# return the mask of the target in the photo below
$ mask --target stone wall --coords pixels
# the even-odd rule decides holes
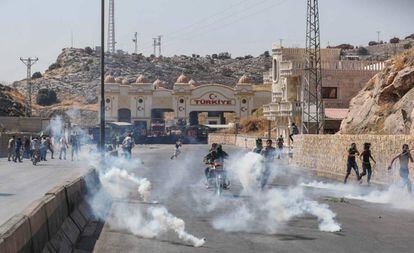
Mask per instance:
[[[406,135],[322,135],[318,136],[314,135],[302,135],[295,138],[293,153],[293,162],[297,165],[314,171],[317,175],[338,180],[343,180],[346,170],[347,149],[351,143],[355,142],[360,152],[363,150],[363,143],[368,142],[372,144],[371,148],[373,157],[377,161],[377,165],[373,164],[373,173],[372,182],[380,184],[389,184],[399,180],[398,167],[394,166],[393,170],[390,173],[387,169],[391,161],[402,149],[402,145],[406,143],[413,147],[414,145],[414,136]],[[412,172],[414,171],[413,163],[409,165]],[[360,161],[357,162],[362,172],[362,166]],[[411,173],[411,178],[414,180],[413,173]],[[397,161],[394,165],[398,165]]]
[[[293,158],[289,161],[295,165],[306,169],[310,171],[315,175],[341,181],[343,180],[346,172],[346,168],[347,150],[351,143],[355,142],[359,151],[362,152],[364,143],[367,142],[371,143],[372,155],[377,162],[377,164],[372,163],[373,174],[372,178],[372,182],[378,184],[388,184],[396,182],[400,180],[398,170],[398,161],[395,163],[392,171],[388,171],[387,169],[392,159],[401,152],[403,143],[409,144],[411,148],[414,148],[414,136],[410,135],[314,135],[298,135],[294,137],[293,150]],[[214,142],[222,144],[233,145],[251,150],[255,144],[255,137],[251,137],[231,134],[209,134],[209,144]],[[410,163],[411,178],[414,182],[414,166]],[[362,166],[358,159],[358,165],[361,172]],[[356,177],[352,174],[350,178],[353,181]]]
[[[215,143],[226,145],[233,145],[239,147],[245,148],[249,150],[252,150],[255,146],[255,141],[257,137],[248,136],[232,134],[209,134],[208,139],[208,144]],[[262,137],[263,140],[266,140],[266,137]],[[276,138],[272,138],[273,140]]]

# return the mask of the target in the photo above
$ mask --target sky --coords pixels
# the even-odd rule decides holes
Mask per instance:
[[[197,54],[202,55],[229,51],[233,56],[258,55],[271,48],[272,43],[282,40],[284,46],[303,47],[305,43],[306,15],[306,0],[145,0],[115,0],[115,13],[117,49],[133,52],[134,46],[132,39],[134,33],[138,32],[139,51],[149,56],[152,52],[152,38],[163,34],[163,55]],[[93,47],[100,44],[100,0],[0,0],[0,82],[7,83],[25,78],[26,72],[25,66],[20,62],[19,57],[39,57],[39,62],[34,65],[32,72],[39,71],[44,72],[56,58],[63,48],[72,46],[82,48],[89,46]],[[394,36],[404,37],[414,32],[414,0],[319,0],[321,35],[322,46],[350,43],[356,45],[365,45],[371,40],[377,40],[377,31],[381,31],[381,39],[386,40]]]

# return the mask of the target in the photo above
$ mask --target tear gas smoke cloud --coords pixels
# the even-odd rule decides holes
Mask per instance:
[[[373,186],[369,188],[357,185],[349,184],[345,185],[341,183],[327,183],[315,181],[308,183],[302,183],[303,186],[324,189],[332,191],[332,195],[339,197],[343,197],[349,199],[353,199],[360,200],[373,203],[384,204],[389,204],[395,208],[409,210],[414,210],[414,200],[413,196],[406,191],[403,187],[401,183],[394,184],[384,190],[379,190]]]
[[[142,163],[138,160],[128,160],[121,158],[108,158],[106,165],[113,165],[108,169],[100,172],[100,177],[102,188],[98,193],[93,196],[90,202],[97,216],[105,219],[107,210],[111,208],[110,212],[111,216],[107,221],[110,227],[117,229],[123,229],[143,238],[156,238],[170,231],[174,231],[180,239],[196,247],[201,247],[205,242],[204,238],[200,239],[186,232],[185,227],[185,222],[168,212],[166,208],[162,206],[145,208],[141,205],[137,207],[136,205],[121,203],[111,203],[114,198],[118,199],[127,198],[137,191],[145,202],[149,202],[151,190],[151,182],[145,178],[138,177],[129,171],[137,167],[137,165]]]
[[[340,231],[341,227],[334,219],[336,215],[330,210],[328,206],[305,198],[302,188],[298,187],[284,190],[276,189],[272,189],[261,194],[254,194],[248,203],[241,203],[241,206],[234,211],[225,214],[218,217],[213,220],[213,228],[220,229],[226,231],[234,231],[263,232],[273,234],[279,231],[290,219],[308,214],[314,215],[319,220],[319,228],[321,231],[332,232]]]
[[[129,182],[135,184],[140,195],[144,201],[149,201],[151,185],[149,181],[145,178],[139,178],[133,175],[134,174],[129,174],[126,170],[122,170],[118,168],[114,167],[107,171],[100,177],[102,185],[110,192],[113,197],[118,198],[126,198],[131,194],[130,190],[132,188],[127,183]]]
[[[112,209],[112,216],[110,220],[111,227],[117,229],[125,229],[138,236],[145,238],[156,238],[163,234],[164,234],[171,230],[175,232],[180,239],[196,247],[201,247],[205,242],[204,238],[198,238],[185,231],[185,224],[183,220],[174,216],[164,207],[150,207],[143,212],[141,209],[132,207],[124,204],[115,204],[116,207]]]
[[[260,187],[259,179],[263,170],[264,164],[260,155],[249,152],[249,153],[237,156],[229,162],[226,166],[233,181],[239,181],[243,188],[242,192],[250,194],[250,198],[246,201],[240,200],[235,206],[234,211],[228,212],[217,217],[213,221],[213,228],[220,229],[226,231],[234,231],[263,232],[271,234],[275,233],[290,220],[295,217],[299,217],[308,214],[314,215],[319,220],[319,228],[321,231],[332,232],[338,231],[342,228],[335,220],[335,213],[332,212],[327,205],[316,202],[305,197],[302,187],[297,186],[293,188],[285,189],[272,189],[265,191],[260,191]],[[272,169],[273,177],[281,172],[276,164]],[[271,177],[268,182],[271,182]]]

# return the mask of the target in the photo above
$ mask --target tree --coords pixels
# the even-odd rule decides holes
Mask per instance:
[[[36,99],[36,103],[39,105],[44,106],[48,106],[57,103],[57,96],[55,91],[50,89],[42,88],[44,89],[39,89]]]
[[[86,48],[84,49],[87,54],[92,55],[93,53],[93,49],[91,47],[87,46],[88,47],[84,47]]]
[[[354,46],[349,44],[342,44],[332,47],[334,48],[338,48],[344,50],[354,49]]]
[[[368,55],[369,52],[368,51],[365,47],[359,47],[357,52],[358,52],[359,55]]]
[[[218,54],[218,59],[224,60],[227,59],[231,59],[231,57],[230,53],[226,52],[223,52]]]
[[[412,44],[410,43],[408,43],[403,46],[404,49],[408,49],[412,48]]]
[[[42,74],[39,72],[35,72],[34,74],[33,72],[32,79],[35,79],[42,78]]]
[[[263,56],[267,58],[268,57],[270,57],[270,55],[269,51],[265,51],[263,54]]]
[[[374,46],[379,44],[379,43],[375,41],[371,41],[367,44],[370,46]]]
[[[393,37],[395,38],[391,38],[389,42],[393,44],[396,44],[400,42],[400,39],[397,37]]]

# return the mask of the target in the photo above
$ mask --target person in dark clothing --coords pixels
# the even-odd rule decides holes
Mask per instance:
[[[284,144],[284,140],[282,135],[281,135],[277,138],[276,143],[277,141],[278,153],[277,151],[278,155],[278,159],[282,158],[281,157],[282,152],[283,153]]]
[[[259,154],[260,154],[263,148],[263,142],[261,138],[257,138],[256,141],[256,146],[253,150],[252,152]]]
[[[357,178],[358,182],[360,179],[359,171],[356,159],[357,154],[358,156],[360,155],[359,151],[358,151],[355,143],[352,143],[350,147],[348,148],[347,167],[346,175],[344,181],[345,185],[347,182],[347,180],[350,174],[352,169],[355,171]]]
[[[23,143],[22,142],[21,138],[20,137],[18,138],[17,139],[15,143],[15,153],[14,162],[17,162],[17,160],[20,162],[22,162],[21,155],[21,151]]]
[[[30,143],[30,139],[28,137],[24,137],[24,158],[29,159],[31,158],[31,154],[30,150],[31,152]]]
[[[205,164],[210,164],[215,162],[220,163],[224,168],[224,159],[228,158],[229,155],[222,149],[222,145],[218,145],[217,143],[213,143],[211,148],[209,152],[204,158],[203,160]],[[207,167],[205,170],[205,174],[207,181],[207,183],[210,177],[210,167]],[[225,187],[226,189],[229,185],[229,182]]]
[[[290,133],[289,137],[292,142],[294,141],[293,138],[294,135],[298,135],[299,134],[299,130],[295,123],[292,123],[291,126],[291,135]]]
[[[367,182],[369,186],[372,174],[372,169],[370,161],[371,159],[375,164],[376,162],[372,156],[371,153],[371,149],[370,151],[371,144],[369,143],[364,143],[364,150],[360,155],[360,159],[362,159],[362,163],[363,171],[360,175],[360,179],[362,179],[363,176],[367,175]],[[362,180],[360,180],[360,183],[362,183]]]
[[[408,165],[411,160],[412,164],[414,161],[412,156],[410,152],[411,152],[409,148],[408,144],[404,144],[402,149],[402,153],[397,156],[392,160],[390,165],[387,170],[392,170],[392,166],[396,159],[399,159],[400,167],[400,172],[399,170],[400,177],[401,177],[404,184],[403,186],[407,185],[407,189],[409,193],[412,193],[412,185],[411,181],[409,177],[409,170]]]
[[[263,190],[271,174],[271,169],[272,163],[274,160],[276,149],[272,146],[273,142],[270,139],[266,141],[266,146],[261,152],[261,154],[264,158],[264,169],[261,176],[260,185],[262,190]]]

